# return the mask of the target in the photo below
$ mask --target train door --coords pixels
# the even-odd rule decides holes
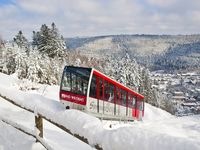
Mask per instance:
[[[143,100],[142,102],[139,98],[137,101],[136,115],[136,117],[138,120],[142,120],[143,112]]]
[[[118,87],[116,87],[116,115],[120,116],[118,115],[120,115],[120,111],[121,97],[121,89]]]
[[[115,113],[114,114],[115,110],[115,103],[114,105],[115,100],[114,96],[115,90],[114,90],[115,88],[113,84],[106,80],[104,80],[104,94],[103,92],[104,97],[103,95],[104,101],[103,99],[104,107],[104,114],[110,115],[114,115]]]
[[[127,106],[128,112],[128,116],[131,117],[132,117],[132,107],[133,109],[132,102],[132,97],[133,97],[131,93],[128,93],[128,108]]]
[[[137,104],[137,96],[136,98],[133,94],[131,98],[132,112],[132,117],[136,117],[137,111],[136,113],[137,108],[136,110]]]
[[[99,77],[99,83],[98,88],[99,86],[99,91],[97,92],[99,92],[98,96],[99,94],[98,103],[98,113],[102,113],[103,115],[103,111],[104,107],[103,109],[104,102],[103,100],[104,98],[103,97],[104,93],[103,95],[104,91],[104,86],[103,79]]]
[[[97,82],[97,77],[98,76],[94,75],[92,77],[90,88],[90,94],[88,100],[87,98],[88,104],[88,109],[87,107],[88,111],[96,113],[98,112],[97,106],[98,108],[97,98],[98,100],[97,96],[98,97],[97,93],[98,89]]]
[[[110,107],[110,103],[108,102],[109,100],[109,93],[110,89],[109,82],[106,80],[104,80],[104,91],[103,95],[104,93],[103,98],[104,96],[103,105],[103,113],[107,115],[108,115],[112,114],[109,112],[111,112]]]
[[[120,106],[120,116],[126,116],[127,112],[127,111],[126,107],[127,109],[126,105],[127,107],[126,101],[127,103],[127,92],[126,91],[121,89],[121,93],[120,91],[121,95],[121,99],[120,103],[121,101]]]

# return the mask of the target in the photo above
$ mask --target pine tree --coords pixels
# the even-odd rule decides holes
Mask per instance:
[[[13,38],[15,44],[16,42],[17,46],[21,49],[25,49],[25,51],[27,54],[28,56],[30,51],[28,41],[24,35],[23,34],[21,30],[20,30],[17,35]]]
[[[38,47],[39,33],[40,32],[37,32],[33,31],[32,42],[32,47],[33,49],[37,49]]]
[[[52,39],[51,35],[50,30],[46,24],[43,24],[40,29],[38,36],[38,49],[41,54],[46,54],[51,55],[52,51],[52,46],[51,48],[50,43],[52,42],[51,38]]]
[[[65,44],[63,36],[60,35],[57,28],[56,27],[55,23],[52,23],[51,27],[51,31],[53,39],[52,47],[54,50],[54,55],[58,57],[59,57],[63,56],[65,47]]]
[[[22,79],[27,77],[28,65],[27,63],[28,57],[26,49],[17,47],[14,47],[14,54],[15,58],[14,56],[16,66],[15,71],[15,73],[17,73],[19,79]]]
[[[6,47],[4,52],[3,55],[3,69],[5,73],[10,74],[15,73],[16,66],[15,59],[15,54],[13,48],[9,47]]]
[[[52,58],[57,57],[63,57],[63,56],[65,52],[65,44],[64,39],[63,37],[59,35],[58,29],[57,29],[55,24],[53,22],[50,29],[47,25],[43,24],[40,30],[40,31],[37,36],[33,36],[38,38],[38,43],[37,41],[38,46],[37,46],[39,51],[43,54],[47,55]]]
[[[146,102],[155,106],[160,106],[158,105],[162,102],[159,101],[159,97],[160,98],[158,94],[159,94],[156,90],[152,88],[152,81],[150,77],[150,73],[148,69],[144,68],[141,72],[141,95],[142,93],[145,97],[145,100]]]
[[[30,56],[28,60],[28,68],[27,79],[28,79],[33,82],[41,83],[46,84],[50,84],[51,82],[51,77],[53,77],[52,70],[50,67],[51,67],[51,63],[49,57],[45,55],[41,55],[37,50],[33,50],[32,52],[31,50]]]
[[[30,56],[28,60],[27,59],[28,66],[27,79],[33,82],[39,83],[40,81],[39,75],[40,67],[40,63],[39,65],[40,61],[40,57],[41,59],[39,52],[34,50],[33,49],[30,53]]]

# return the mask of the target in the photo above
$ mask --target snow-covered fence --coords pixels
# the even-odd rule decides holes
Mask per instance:
[[[50,149],[51,148],[47,148],[48,147],[44,144],[44,140],[42,139],[43,135],[43,128],[42,119],[44,119],[48,121],[59,128],[72,135],[82,141],[86,143],[87,144],[91,145],[92,147],[94,146],[96,149],[101,150],[103,149],[97,144],[93,145],[92,146],[89,142],[88,139],[83,136],[81,136],[78,134],[71,132],[71,130],[66,127],[67,126],[61,124],[57,122],[52,118],[45,114],[49,114],[46,112],[42,112],[37,110],[37,108],[25,106],[27,105],[19,102],[20,101],[14,100],[15,99],[9,97],[9,98],[5,96],[0,94],[0,98],[1,97],[5,100],[15,105],[16,106],[26,110],[30,112],[35,114],[35,125],[39,132],[38,136],[33,134],[32,137],[33,135],[36,139],[38,141],[43,145],[48,149]],[[24,133],[30,133],[25,131],[24,131]],[[18,129],[15,125],[14,127],[17,129]],[[5,120],[4,122],[6,122]]]
[[[36,142],[38,142],[42,144],[47,150],[53,150],[53,148],[46,143],[40,136],[40,135],[35,134],[35,133],[34,131],[29,129],[24,126],[12,121],[7,119],[3,117],[0,117],[0,120],[7,124],[11,125],[11,126],[20,131],[26,134],[35,138],[36,140]]]

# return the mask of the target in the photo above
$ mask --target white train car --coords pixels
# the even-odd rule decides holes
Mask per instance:
[[[115,120],[124,119],[128,120],[141,119],[144,115],[144,96],[135,92],[116,81],[112,79],[100,72],[95,69],[91,68],[78,67],[70,66],[66,66],[64,69],[61,82],[60,89],[60,101],[65,105],[67,109],[76,109],[84,111],[84,112],[92,114],[100,118],[107,119],[111,119]]]

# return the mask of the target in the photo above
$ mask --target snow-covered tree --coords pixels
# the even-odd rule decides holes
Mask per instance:
[[[28,67],[27,76],[26,78],[31,81],[34,82],[39,83],[41,79],[42,76],[40,72],[41,71],[40,62],[41,60],[45,60],[43,59],[42,58],[38,51],[34,50],[31,50],[30,52],[30,56],[28,60],[27,59]]]
[[[49,27],[45,24],[43,24],[40,29],[38,37],[38,43],[37,47],[40,53],[44,54],[48,54],[51,55],[52,51],[52,49],[50,45],[50,44],[52,41],[52,39]]]
[[[65,48],[66,46],[65,47],[65,42],[63,36],[60,35],[58,30],[54,22],[53,24],[52,22],[51,27],[52,38],[53,36],[52,41],[53,39],[52,45],[52,49],[54,49],[54,55],[58,57],[62,57],[64,53]]]
[[[37,32],[33,31],[32,42],[32,47],[33,49],[37,49],[39,37],[39,32]]]
[[[119,82],[127,86],[136,90],[137,90],[140,84],[140,77],[139,70],[141,69],[139,65],[137,64],[135,60],[131,60],[128,54],[127,54],[123,57],[109,57],[104,61],[108,62],[105,64],[107,65],[103,71],[110,76]]]
[[[23,47],[20,48],[15,42],[13,43],[7,42],[9,43],[6,43],[4,48],[2,48],[2,60],[3,72],[9,74],[11,74],[16,73],[18,77],[22,79],[25,78],[26,78],[27,74],[28,65],[27,64],[28,56],[26,52],[26,49]]]
[[[27,76],[28,65],[27,62],[30,52],[30,48],[28,42],[28,41],[24,35],[23,35],[22,31],[19,31],[17,35],[12,39],[14,39],[14,43],[12,49],[14,56],[15,66],[16,64],[15,69],[15,73],[17,73],[18,77],[21,79],[28,77]]]
[[[5,73],[10,74],[15,73],[16,66],[15,59],[15,53],[12,47],[5,47],[4,51],[3,52],[3,61],[2,59],[3,65],[3,69]]]
[[[29,49],[30,51],[28,41],[24,35],[23,34],[21,30],[20,30],[17,35],[13,38],[14,44],[15,42],[20,49],[25,49],[25,51],[27,54],[28,56],[29,54]]]
[[[156,89],[152,88],[153,82],[151,79],[150,75],[150,71],[148,69],[144,68],[144,70],[143,68],[140,74],[141,74],[141,82],[140,89],[141,95],[142,93],[145,97],[145,100],[146,102],[158,107],[164,106],[163,105],[162,106],[163,102],[164,101],[162,101],[160,93]]]
[[[55,25],[56,24],[52,23],[52,27],[50,28],[45,24],[42,25],[40,29],[39,33],[35,33],[34,31],[34,37],[33,35],[34,40],[34,44],[37,44],[37,47],[39,51],[43,54],[47,55],[52,58],[57,57],[63,57],[63,56],[65,52],[65,43],[63,37],[59,34],[58,30]]]
[[[15,46],[14,45],[13,49],[15,64],[16,64],[15,69],[15,73],[17,73],[18,77],[19,78],[21,79],[26,78],[27,74],[28,64],[27,65],[28,57],[27,52],[25,48],[22,48]]]

